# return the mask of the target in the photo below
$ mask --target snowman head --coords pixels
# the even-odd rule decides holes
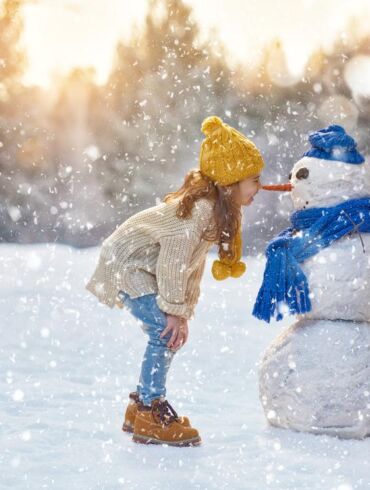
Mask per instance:
[[[370,170],[369,163],[357,150],[357,145],[354,139],[346,133],[340,125],[332,125],[308,135],[311,147],[293,167],[290,174],[291,194],[294,208],[298,209],[333,206],[349,199],[370,197]]]

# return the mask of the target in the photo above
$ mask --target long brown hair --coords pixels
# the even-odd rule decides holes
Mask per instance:
[[[223,186],[216,184],[198,169],[191,169],[185,176],[182,186],[176,191],[168,193],[164,196],[163,201],[167,203],[179,198],[179,202],[176,208],[176,216],[184,219],[191,215],[192,209],[196,201],[201,198],[206,198],[214,203],[214,211],[215,225],[213,228],[205,230],[201,236],[206,240],[218,243],[218,254],[221,259],[234,259],[234,241],[240,226],[242,217],[241,207],[236,200],[237,184]]]

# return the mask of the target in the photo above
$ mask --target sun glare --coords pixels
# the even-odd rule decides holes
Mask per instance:
[[[279,39],[286,56],[286,65],[293,77],[299,76],[309,55],[320,46],[327,47],[340,34],[349,18],[357,12],[358,18],[369,19],[370,7],[365,0],[341,1],[333,2],[329,0],[324,4],[317,0],[285,0],[280,3],[276,0],[245,1],[241,0],[213,1],[184,0],[192,6],[194,20],[200,25],[200,34],[203,39],[212,39],[211,33],[214,28],[225,46],[229,61],[233,64],[237,62],[247,65],[256,64],[265,46],[270,44],[274,39]],[[23,81],[27,84],[49,85],[54,79],[64,75],[74,67],[91,68],[95,69],[95,83],[103,83],[108,75],[113,59],[115,46],[120,39],[128,40],[135,25],[141,28],[148,5],[148,0],[110,0],[108,4],[105,0],[65,0],[51,1],[41,0],[37,2],[26,3],[23,8],[24,18],[24,28],[23,41],[27,51],[29,65]],[[279,15],[272,7],[278,3],[286,7]],[[317,9],[320,5],[320,18],[317,20]],[[330,17],[330,23],[325,22]]]

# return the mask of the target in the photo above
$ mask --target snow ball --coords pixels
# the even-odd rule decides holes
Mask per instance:
[[[340,484],[337,488],[337,490],[353,490],[353,489],[352,485],[351,485],[347,483],[342,483],[344,484]]]
[[[104,287],[104,283],[100,282],[95,285],[95,291],[99,294],[105,293],[104,292],[105,288]]]
[[[344,71],[344,78],[347,84],[350,88],[355,94],[368,95],[370,94],[369,86],[370,76],[370,56],[362,54],[354,57],[346,63]]]
[[[101,153],[99,149],[96,145],[90,145],[84,149],[83,154],[85,154],[93,161],[100,157],[101,155]]]
[[[30,431],[25,431],[23,432],[22,432],[21,436],[20,436],[23,441],[29,441],[31,439],[31,435]]]
[[[61,178],[65,178],[71,173],[73,169],[72,166],[68,166],[64,167],[65,166],[61,167],[60,167],[58,171],[58,176]]]
[[[290,360],[288,363],[290,369],[296,369],[296,363],[294,361]]]
[[[269,473],[270,474],[266,474],[266,483],[269,484],[273,482],[274,480],[274,475]]]
[[[21,210],[14,206],[10,206],[9,208],[8,206],[8,213],[12,221],[17,222],[21,217]]]
[[[14,458],[12,458],[10,463],[13,468],[17,468],[20,464],[20,458],[16,457]]]
[[[54,206],[51,206],[50,211],[50,212],[52,215],[56,215],[58,213],[58,209]]]
[[[37,254],[35,252],[31,252],[27,259],[26,263],[26,267],[30,270],[39,270],[42,263],[41,257]]]
[[[267,418],[270,419],[276,418],[276,412],[273,410],[269,410],[267,413]]]
[[[56,361],[52,360],[51,362],[50,360],[49,366],[53,368],[55,368],[57,364]]]
[[[12,397],[14,401],[22,401],[24,398],[24,394],[22,390],[18,389],[19,390],[15,390],[15,391],[12,396]]]
[[[47,328],[42,328],[40,331],[40,335],[44,338],[45,338],[49,337],[50,333],[50,330]]]
[[[277,304],[277,311],[284,316],[288,314],[289,314],[289,307],[284,302],[280,301]]]

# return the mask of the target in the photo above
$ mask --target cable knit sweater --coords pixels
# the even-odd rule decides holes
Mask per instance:
[[[175,211],[178,200],[168,203],[163,202],[134,214],[125,221],[107,238],[103,241],[97,266],[92,276],[85,287],[98,298],[100,302],[113,308],[119,299],[116,295],[121,289],[134,298],[147,294],[156,293],[157,304],[161,310],[170,314],[192,319],[200,292],[200,283],[204,271],[207,252],[215,242],[205,241],[201,236],[203,230],[213,225],[214,221],[213,210],[214,203],[204,197],[195,202],[190,217],[183,219],[176,216]]]

